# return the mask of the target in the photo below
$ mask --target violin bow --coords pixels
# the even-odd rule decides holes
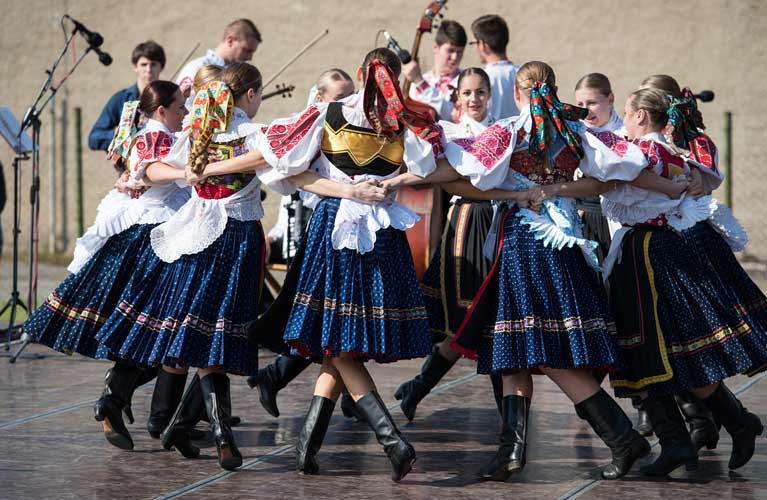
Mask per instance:
[[[178,74],[181,70],[191,58],[196,51],[200,47],[200,42],[198,42],[188,54],[168,80],[174,82]]]
[[[321,39],[329,34],[329,29],[326,28],[300,50],[286,63],[272,76],[263,84],[263,87],[267,87],[269,85],[293,63],[302,55],[307,51]]]

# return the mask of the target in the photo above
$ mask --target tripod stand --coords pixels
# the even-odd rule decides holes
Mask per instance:
[[[50,69],[46,70],[46,78],[33,104],[27,109],[16,138],[20,139],[29,127],[32,131],[32,139],[31,156],[22,153],[14,161],[14,221],[13,288],[10,300],[2,310],[11,309],[6,348],[9,351],[12,331],[21,328],[21,325],[14,325],[17,307],[21,307],[31,314],[36,307],[37,283],[38,233],[40,177],[39,173],[40,167],[39,144],[41,124],[40,117],[44,109],[53,98],[58,90],[73,73],[85,56],[92,50],[97,50],[97,46],[91,45],[81,54],[72,67],[55,86],[52,77],[70,47],[75,36],[83,27],[76,23],[70,33],[66,34],[62,17],[62,27],[65,31],[65,45]],[[30,159],[32,163],[32,184],[30,188],[30,202],[31,206],[30,223],[30,248],[28,304],[24,305],[19,298],[18,283],[18,242],[20,211],[18,207],[20,195],[20,187],[18,178],[21,161]],[[32,342],[32,338],[26,333],[22,331],[21,344],[18,350],[8,360],[13,364],[28,344]],[[32,357],[39,358],[44,356],[37,354]]]
[[[28,313],[29,309],[21,299],[18,287],[18,242],[20,231],[19,225],[21,216],[20,203],[20,182],[19,177],[21,160],[26,158],[26,154],[21,152],[21,155],[14,159],[13,168],[14,172],[13,191],[13,224],[12,285],[11,297],[6,303],[0,311],[0,316],[10,309],[10,316],[8,326],[6,330],[7,336],[7,341],[5,347],[6,351],[10,350],[10,345],[14,330],[19,329],[21,325],[15,325],[17,308],[21,308]]]

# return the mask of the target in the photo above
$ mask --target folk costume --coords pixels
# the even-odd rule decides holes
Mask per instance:
[[[599,246],[597,251],[600,261],[605,258],[609,250],[611,238],[611,233],[620,228],[620,224],[613,222],[611,225],[608,220],[602,214],[599,196],[586,199],[579,199],[577,202],[577,209],[583,212],[583,233],[585,238],[598,242]],[[608,122],[601,127],[595,127],[591,130],[600,131],[605,131],[617,133],[623,128],[623,122],[613,107]]]
[[[133,449],[133,443],[121,417],[123,410],[132,424],[133,420],[130,403],[135,388],[151,380],[158,373],[153,369],[142,370],[140,363],[128,362],[100,342],[99,331],[117,306],[128,284],[142,269],[140,263],[151,253],[150,234],[152,229],[172,216],[189,198],[189,188],[172,183],[126,193],[111,190],[99,205],[95,223],[77,241],[72,262],[68,268],[72,274],[50,294],[43,305],[25,324],[25,329],[38,342],[65,353],[75,352],[90,357],[114,359],[118,362],[106,373],[104,393],[95,406],[96,419],[102,422],[109,442],[124,449]],[[179,160],[174,152],[175,135],[159,121],[149,119],[141,130],[137,131],[137,100],[125,104],[120,125],[109,150],[111,156],[126,159],[131,179],[142,179],[148,166],[157,161],[183,168],[185,160]]]
[[[250,375],[257,370],[256,347],[247,340],[244,324],[254,320],[263,278],[264,237],[259,220],[263,214],[260,197],[260,184],[255,175],[243,173],[209,177],[194,187],[190,200],[171,218],[151,232],[151,243],[154,254],[141,263],[146,270],[141,279],[133,281],[100,335],[102,342],[120,356],[145,365],[165,364],[219,369],[230,373]],[[210,162],[238,156],[252,149],[261,130],[241,109],[234,107],[230,91],[223,83],[215,82],[196,94],[190,120],[193,132],[214,134],[206,152]]]
[[[735,469],[745,464],[753,454],[755,438],[763,429],[758,417],[748,412],[721,381],[739,373],[752,375],[764,369],[767,358],[765,319],[766,298],[737,262],[733,252],[743,248],[747,239],[744,231],[727,208],[717,204],[710,195],[696,200],[686,196],[676,200],[625,185],[618,191],[604,195],[602,204],[606,214],[625,224],[614,239],[607,261],[606,271],[611,290],[611,303],[616,322],[620,352],[624,363],[621,369],[610,375],[617,396],[628,396],[644,390],[650,395],[643,403],[661,440],[662,452],[656,463],[644,469],[647,474],[664,475],[683,463],[690,467],[696,466],[698,442],[693,447],[672,394],[720,383],[713,395],[702,401],[733,437],[734,445],[729,467]],[[714,143],[697,129],[681,123],[679,103],[672,104],[669,116],[678,133],[673,135],[675,151],[661,133],[652,133],[634,141],[647,156],[651,168],[658,174],[671,179],[689,174],[690,168],[699,168],[707,189],[715,189],[723,177],[716,167]],[[685,159],[678,154],[679,149],[692,152]]]
[[[459,352],[478,360],[478,373],[504,373],[526,370],[534,371],[540,366],[564,369],[584,367],[614,369],[619,363],[612,334],[613,328],[603,288],[597,277],[596,243],[583,237],[574,199],[557,197],[545,200],[539,214],[506,202],[499,208],[485,250],[494,252],[494,262],[452,344]],[[601,181],[635,179],[647,163],[638,148],[608,132],[591,132],[579,122],[587,110],[560,103],[546,83],[535,82],[531,90],[531,105],[517,117],[497,122],[475,139],[459,139],[446,144],[446,156],[459,173],[468,177],[480,189],[524,190],[536,185],[571,181],[576,168]],[[632,429],[631,423],[618,405],[602,390],[575,405],[576,413],[586,419],[613,452],[613,462],[601,473],[604,479],[615,479],[626,474],[635,460],[649,450],[649,444]],[[528,416],[531,400],[522,395],[503,396],[501,445],[495,457],[481,472],[483,479],[504,480],[524,467]]]
[[[324,198],[317,204],[302,245],[289,271],[282,291],[272,306],[258,321],[255,328],[284,331],[284,340],[295,353],[318,362],[327,356],[352,355],[356,360],[386,362],[425,356],[431,351],[428,321],[404,230],[417,222],[417,215],[390,198],[379,204],[364,204],[350,199]],[[284,193],[294,190],[288,178],[310,169],[323,177],[347,184],[373,179],[384,180],[398,175],[403,164],[416,175],[426,176],[436,168],[436,158],[443,144],[439,125],[407,109],[393,71],[375,59],[369,66],[364,90],[340,102],[313,105],[296,117],[272,122],[259,144],[259,148],[272,168],[259,172],[259,177],[272,188]],[[355,402],[359,413],[374,431],[392,463],[392,479],[398,481],[409,471],[416,453],[401,435],[377,392],[373,390]],[[335,402],[315,395],[304,423],[297,447],[297,470],[310,475],[319,469],[314,458],[320,448]]]
[[[486,238],[491,226],[494,212],[492,201],[474,200],[454,195],[448,214],[448,221],[443,232],[441,240],[423,277],[421,286],[434,345],[453,336],[460,326],[473,299],[487,275],[492,263],[483,253]],[[409,420],[413,420],[417,405],[437,384],[456,362],[443,357],[435,347],[422,366],[421,373],[400,385],[395,393],[395,399],[402,400],[401,409]],[[474,138],[482,133],[492,122],[489,116],[479,122],[464,114],[458,123],[441,121],[446,141],[465,138]],[[500,379],[496,376],[493,381],[495,391],[500,398]]]
[[[412,85],[409,91],[409,97],[414,100],[427,104],[436,110],[438,115],[441,120],[449,121],[452,120],[452,112],[456,108],[452,99],[453,89],[457,88],[458,78],[461,72],[460,68],[446,75],[436,75],[432,69],[422,74],[422,81],[416,85]]]

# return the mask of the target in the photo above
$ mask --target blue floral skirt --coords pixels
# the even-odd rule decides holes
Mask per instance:
[[[70,275],[49,295],[45,301],[24,324],[24,329],[35,341],[58,351],[70,354],[75,352],[88,357],[111,358],[110,353],[100,345],[96,338],[96,334],[115,309],[125,288],[136,270],[140,268],[137,264],[146,252],[152,254],[149,236],[155,225],[135,225],[111,237],[106,243],[83,267],[79,272]]]
[[[446,226],[440,244],[437,248],[422,281],[421,285],[432,335],[432,341],[436,343],[453,336],[460,326],[476,294],[487,275],[492,263],[483,254],[484,245],[493,219],[493,207],[489,201],[475,201],[461,198],[450,209]]]
[[[469,357],[478,358],[478,373],[512,372],[524,369],[535,369],[542,366],[562,369],[582,367],[611,369],[618,363],[617,350],[613,336],[614,326],[609,315],[604,289],[596,273],[588,264],[578,248],[565,248],[558,250],[544,246],[515,215],[517,208],[510,208],[504,216],[498,256],[452,344],[458,350]]]
[[[272,307],[286,310],[280,318],[263,323],[259,320],[259,328],[278,330],[284,329],[284,341],[299,355],[319,362],[325,356],[337,356],[347,352],[362,362],[371,359],[381,362],[427,356],[432,350],[427,317],[405,232],[390,228],[378,230],[373,251],[363,254],[347,249],[337,250],[332,247],[331,235],[340,199],[330,198],[321,201],[316,208],[308,227],[299,257],[293,263],[284,288]],[[275,318],[274,310],[266,313],[264,318]]]
[[[151,252],[137,265],[144,271],[131,281],[116,310],[103,326],[98,339],[117,356],[140,365],[156,365],[160,364],[219,369],[235,374],[252,375],[258,370],[257,346],[248,339],[246,325],[256,319],[263,279],[264,239],[260,221],[241,221],[229,218],[223,234],[211,245],[199,253],[184,256],[172,263],[165,263]]]
[[[615,316],[623,368],[610,376],[617,396],[627,396],[643,390],[658,394],[671,393],[712,384],[739,373],[752,374],[763,369],[767,361],[767,330],[764,315],[767,308],[767,300],[739,265],[728,245],[708,223],[702,222],[680,235],[669,228],[638,226],[626,235],[622,243],[622,257],[610,276],[611,305]]]

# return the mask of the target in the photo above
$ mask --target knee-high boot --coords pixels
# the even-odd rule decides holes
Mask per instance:
[[[697,451],[692,444],[689,433],[673,395],[662,395],[660,396],[650,396],[642,401],[642,409],[648,413],[655,433],[658,437],[661,447],[661,453],[654,463],[644,466],[640,470],[644,475],[659,476],[666,475],[685,463],[687,470],[693,470],[697,468],[698,457]]]
[[[612,453],[612,463],[603,469],[602,478],[610,480],[619,478],[627,474],[636,460],[650,452],[650,445],[633,427],[631,422],[617,402],[601,388],[597,393],[575,405],[576,414],[587,421],[596,433],[610,449]]]
[[[696,450],[701,450],[704,446],[710,450],[715,449],[717,445],[719,437],[719,432],[714,418],[712,413],[705,404],[688,391],[684,391],[674,395],[677,403],[688,425],[692,443]]]
[[[359,411],[351,395],[345,387],[343,388],[341,395],[341,406],[342,412],[345,417],[355,419],[358,421],[363,421],[363,416]]]
[[[426,359],[423,364],[419,375],[399,386],[395,393],[395,399],[402,401],[401,409],[410,422],[414,418],[417,406],[420,402],[437,384],[452,367],[456,361],[452,361],[445,358],[435,349]]]
[[[187,379],[187,373],[177,374],[160,369],[158,374],[153,393],[150,409],[150,415],[147,422],[147,429],[151,437],[159,439],[162,432],[167,426],[171,419],[181,399]]]
[[[359,409],[365,418],[365,422],[372,428],[378,441],[383,447],[391,463],[391,479],[396,482],[401,480],[411,470],[416,458],[415,450],[409,442],[405,440],[398,429],[385,405],[376,391],[370,391],[356,402]]]
[[[125,425],[122,415],[123,410],[128,403],[136,381],[141,374],[142,369],[118,363],[108,370],[105,379],[105,386],[101,396],[94,406],[94,418],[101,423],[103,431],[108,442],[116,447],[126,450],[132,450],[134,445],[131,437]]]
[[[242,457],[236,445],[230,425],[231,410],[230,383],[228,376],[223,373],[215,372],[202,377],[200,381],[204,400],[216,444],[219,464],[223,468],[229,470],[234,469],[242,464]]]
[[[724,383],[720,383],[712,395],[702,401],[709,409],[731,436],[733,442],[731,456],[729,460],[729,468],[734,470],[746,464],[754,455],[756,437],[762,435],[764,428],[762,423],[758,416],[748,411]]]
[[[199,377],[195,375],[183,395],[180,403],[167,427],[163,432],[161,436],[163,447],[167,450],[175,448],[186,458],[197,458],[200,452],[199,448],[192,443],[192,431],[199,420],[200,414],[206,411]]]
[[[640,435],[645,436],[649,436],[653,434],[653,429],[649,417],[645,411],[641,409],[641,397],[635,396],[631,398],[632,405],[637,411],[637,421],[634,427]]]
[[[296,469],[299,473],[306,474],[316,474],[320,471],[315,457],[321,446],[331,419],[333,411],[335,406],[335,402],[324,397],[315,395],[312,400],[309,410],[305,418],[296,448]]]
[[[523,396],[511,395],[503,397],[501,405],[503,425],[500,436],[500,445],[493,460],[482,468],[479,473],[481,480],[506,481],[511,475],[522,471],[526,462],[526,447],[528,423],[531,400]]]
[[[310,360],[295,356],[285,356],[279,355],[274,362],[259,370],[257,375],[248,378],[247,383],[252,389],[257,385],[259,389],[259,400],[265,410],[274,417],[279,417],[279,411],[276,401],[277,393],[296,377],[305,369],[313,363]]]
[[[501,374],[497,373],[491,373],[490,377],[492,385],[494,397],[499,415],[503,417],[503,383]]]
[[[132,398],[136,389],[156,378],[158,373],[158,367],[150,367],[146,368],[142,368],[141,372],[128,396],[127,404],[123,409],[123,413],[130,424],[133,424],[135,420],[132,411]]]

